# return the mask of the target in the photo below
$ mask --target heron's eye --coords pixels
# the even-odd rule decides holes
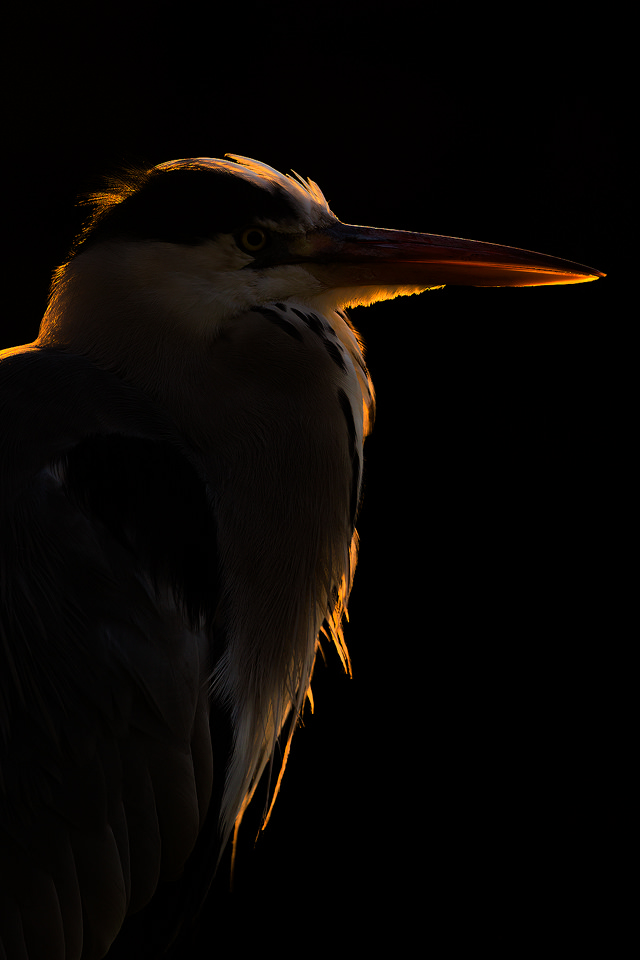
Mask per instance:
[[[241,247],[247,252],[254,253],[263,249],[267,241],[267,235],[265,231],[257,227],[253,227],[246,230],[241,234],[240,241]]]

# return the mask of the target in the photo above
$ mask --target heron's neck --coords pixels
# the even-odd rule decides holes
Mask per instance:
[[[139,257],[129,259],[116,245],[112,250],[103,246],[79,256],[57,271],[37,342],[38,346],[61,349],[86,356],[102,368],[115,373],[161,402],[167,408],[173,408],[175,399],[186,392],[192,397],[206,379],[208,348],[219,333],[215,310],[208,304],[208,327],[191,321],[193,312],[204,309],[202,291],[192,297],[184,296],[177,302],[151,284]],[[159,269],[153,264],[153,275],[157,278]]]

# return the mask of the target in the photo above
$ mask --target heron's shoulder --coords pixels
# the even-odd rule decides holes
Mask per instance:
[[[88,358],[61,350],[45,349],[29,345],[0,353],[0,440],[3,450],[3,465],[16,479],[21,472],[29,474],[68,452],[87,439],[98,436],[119,437],[166,443],[177,449],[184,447],[184,441],[171,418],[148,396],[113,373],[99,367]]]
[[[59,349],[41,348],[30,344],[25,346],[0,352],[0,401],[4,415],[12,414],[20,420],[42,418],[46,423],[63,412],[68,415],[71,430],[93,430],[97,425],[106,430],[140,431],[167,428],[168,419],[149,397],[114,373],[100,367],[87,357]]]
[[[52,567],[52,544],[63,545],[68,556],[88,558],[96,552],[103,558],[124,549],[127,557],[113,562],[112,566],[148,569],[153,579],[166,582],[195,621],[206,604],[206,582],[216,565],[216,538],[211,491],[198,454],[165,411],[143,392],[83,357],[59,351],[26,349],[3,358],[0,367],[0,541],[5,541],[0,563],[10,555],[24,555],[37,540],[37,553]]]

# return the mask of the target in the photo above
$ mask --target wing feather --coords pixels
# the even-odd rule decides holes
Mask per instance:
[[[142,394],[83,359],[60,352],[25,348],[0,362],[0,428],[2,435],[0,530],[1,669],[0,682],[0,941],[8,955],[36,960],[103,958],[128,912],[142,908],[154,894],[160,878],[178,878],[195,845],[211,800],[213,763],[206,682],[218,654],[210,641],[218,591],[215,522],[197,460],[169,419]]]

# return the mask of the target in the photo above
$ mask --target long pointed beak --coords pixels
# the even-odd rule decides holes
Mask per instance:
[[[428,287],[446,284],[480,286],[530,286],[546,284],[570,284],[594,280],[606,274],[589,267],[547,255],[513,247],[444,236],[350,225],[339,222],[325,229],[306,235],[303,258],[314,261],[314,274],[326,274],[334,285],[390,284]]]

